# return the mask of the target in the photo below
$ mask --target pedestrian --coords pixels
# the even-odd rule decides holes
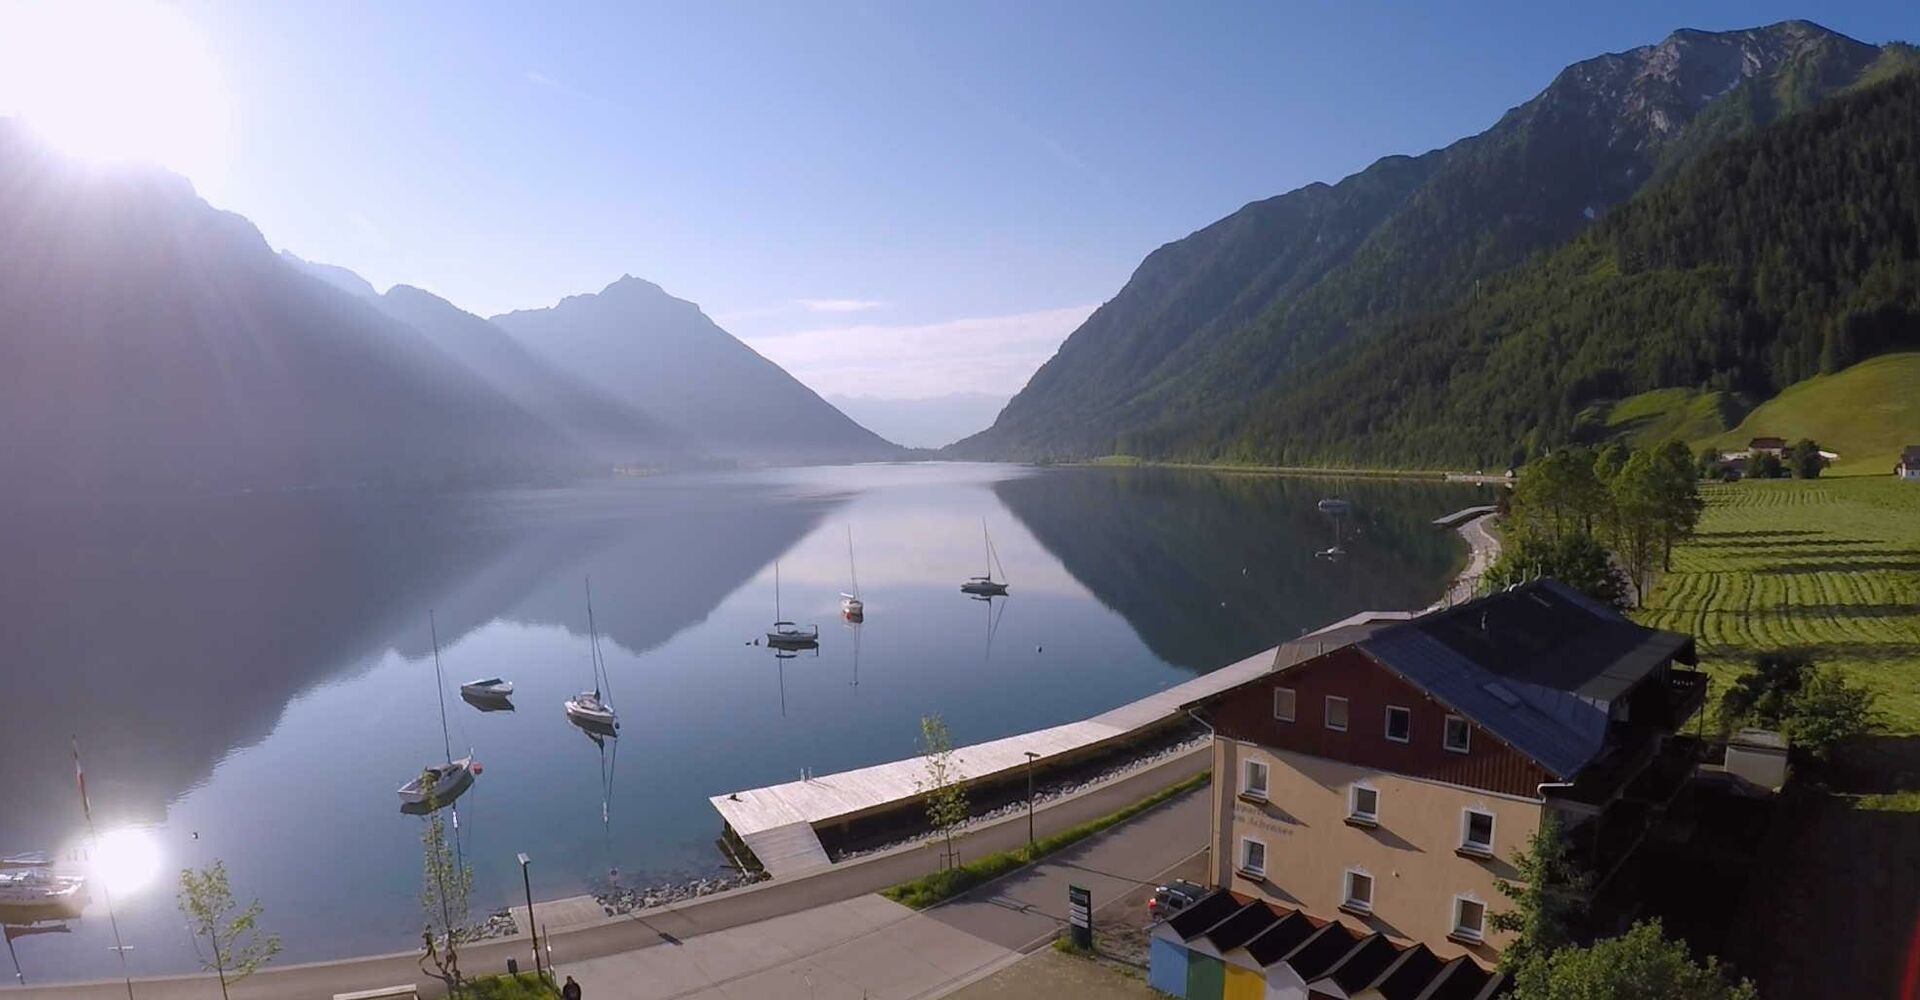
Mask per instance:
[[[561,994],[564,1000],[582,1000],[582,991],[580,985],[569,974],[562,989]]]

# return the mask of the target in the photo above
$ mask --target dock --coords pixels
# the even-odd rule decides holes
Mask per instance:
[[[1034,753],[1033,767],[1041,768],[1090,755],[1185,715],[1180,707],[1329,649],[1357,640],[1374,629],[1413,617],[1412,612],[1365,612],[1091,718],[954,749],[953,764],[958,780],[970,785],[1018,779],[1029,765],[1028,752]],[[710,797],[710,802],[773,878],[801,875],[832,865],[817,833],[822,829],[885,812],[920,798],[927,772],[924,757],[914,757],[857,769]]]
[[[1481,505],[1468,507],[1436,519],[1432,523],[1435,528],[1446,530],[1454,529],[1478,518],[1498,513],[1498,505]]]

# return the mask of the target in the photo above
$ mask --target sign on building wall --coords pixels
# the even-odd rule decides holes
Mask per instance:
[[[1070,885],[1068,913],[1071,943],[1077,948],[1084,950],[1091,950],[1093,945],[1091,911],[1091,890],[1075,885]]]

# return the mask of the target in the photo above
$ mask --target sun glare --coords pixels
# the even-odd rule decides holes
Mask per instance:
[[[91,851],[90,875],[97,884],[101,884],[116,897],[130,896],[150,886],[160,875],[164,859],[158,842],[150,832],[140,828],[126,827],[102,833]]]
[[[226,164],[230,109],[215,58],[193,25],[176,8],[149,0],[0,0],[0,114],[15,115],[51,144],[70,155],[98,161],[146,161],[180,172],[203,187],[217,183]]]

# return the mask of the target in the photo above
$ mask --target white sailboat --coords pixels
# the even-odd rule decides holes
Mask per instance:
[[[844,619],[852,624],[864,621],[864,603],[860,597],[857,576],[857,566],[854,556],[850,524],[847,532],[852,593],[841,593],[841,608]]]
[[[818,625],[811,625],[803,629],[792,622],[780,618],[780,579],[779,564],[776,559],[774,566],[775,570],[776,620],[766,635],[767,644],[777,649],[790,650],[818,647]]]
[[[1008,585],[1005,581],[1004,569],[1000,565],[983,517],[982,525],[987,557],[986,575],[970,578],[959,587],[963,593],[978,596],[1005,596],[1008,592]],[[996,580],[993,576],[997,568],[1000,573],[1000,579]]]
[[[565,701],[564,708],[568,719],[582,728],[608,735],[618,733],[618,718],[610,700],[610,679],[605,672],[591,601],[590,579],[587,584],[587,609],[590,633],[590,650],[594,679],[594,689],[589,692],[582,692]],[[606,689],[603,695],[603,681]]]
[[[430,811],[450,802],[469,787],[474,777],[480,773],[480,767],[471,754],[458,760],[452,759],[444,696],[444,682],[437,639],[437,626],[430,611],[430,626],[433,640],[436,687],[443,733],[443,743],[446,759],[444,763],[429,765],[397,790],[403,807],[424,807]],[[429,776],[432,780],[431,793],[428,787]]]

